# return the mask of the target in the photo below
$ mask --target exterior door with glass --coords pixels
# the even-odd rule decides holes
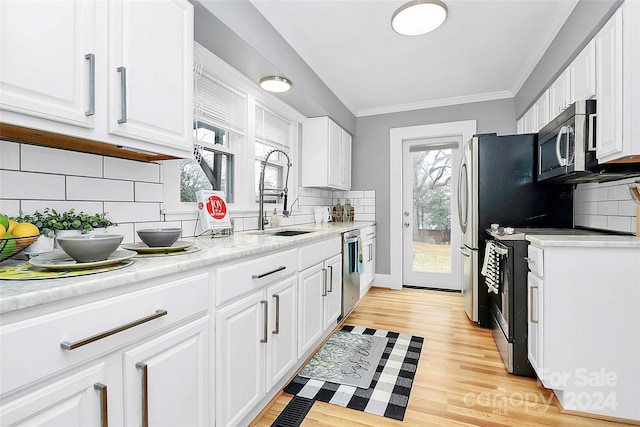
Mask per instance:
[[[403,140],[402,157],[402,170],[403,272],[403,286],[412,286],[452,290],[460,290],[461,258],[458,250],[461,240],[457,201],[457,180],[460,158],[461,136]]]

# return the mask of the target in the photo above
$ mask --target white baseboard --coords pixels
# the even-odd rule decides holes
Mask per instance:
[[[389,274],[382,274],[376,273],[373,281],[372,286],[391,288],[391,275]]]

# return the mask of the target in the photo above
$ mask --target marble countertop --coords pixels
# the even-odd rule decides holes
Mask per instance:
[[[376,224],[370,221],[356,221],[349,223],[307,224],[291,227],[283,227],[276,229],[268,229],[264,232],[254,231],[235,233],[230,236],[212,238],[208,235],[196,238],[184,238],[180,240],[193,241],[201,250],[190,254],[162,257],[135,258],[132,266],[110,272],[74,277],[33,280],[0,280],[0,315],[14,311],[134,283],[179,272],[192,270],[232,260],[295,247],[341,234],[347,231]],[[270,231],[287,229],[309,230],[314,232],[291,237],[271,236]],[[12,259],[1,264],[16,263]]]
[[[536,245],[544,247],[583,247],[606,248],[635,248],[640,249],[640,237],[619,235],[600,235],[596,234],[590,235],[555,235],[533,234],[526,234],[526,240]]]

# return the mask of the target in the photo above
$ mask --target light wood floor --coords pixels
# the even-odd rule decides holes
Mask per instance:
[[[302,426],[543,426],[612,426],[621,424],[560,413],[553,400],[551,392],[541,387],[535,379],[519,377],[507,373],[489,330],[477,327],[465,315],[461,294],[411,289],[395,290],[372,288],[344,323],[412,334],[425,337],[424,344],[404,421],[401,422],[317,401],[304,421]],[[281,393],[251,425],[262,427],[270,426],[293,396]]]

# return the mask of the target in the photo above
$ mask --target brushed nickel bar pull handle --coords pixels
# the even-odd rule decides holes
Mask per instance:
[[[323,291],[322,295],[323,297],[327,296],[327,269],[323,268],[322,270],[323,276]]]
[[[149,427],[148,404],[148,364],[141,362],[139,362],[134,366],[142,372],[142,394],[141,392],[142,400],[142,427]]]
[[[329,287],[328,292],[333,292],[333,266],[328,266],[329,270],[329,281],[328,279]]]
[[[100,422],[101,427],[108,427],[108,406],[107,385],[98,382],[94,384],[94,389],[100,391],[100,404],[101,420],[101,424]]]
[[[369,256],[368,261],[372,261],[373,259],[372,251],[373,247],[373,244],[372,244],[367,245],[369,246]]]
[[[263,315],[264,313],[263,322],[263,338],[259,341],[262,343],[267,343],[268,341],[268,301],[262,300],[260,302],[263,306]]]
[[[529,322],[537,324],[538,322],[537,317],[534,321],[533,316],[533,306],[534,302],[533,295],[533,290],[539,288],[536,286],[531,286],[529,290],[529,301],[531,302],[529,308]],[[536,309],[538,305],[536,300],[536,302]]]
[[[134,327],[158,318],[168,314],[167,310],[159,309],[154,314],[134,321],[99,334],[74,342],[63,341],[60,345],[63,350],[72,350],[110,336]]]
[[[276,313],[275,322],[275,330],[272,331],[273,334],[279,334],[280,313],[279,304],[280,306],[280,296],[276,294],[272,296],[275,300],[275,309]]]
[[[90,116],[95,114],[95,56],[93,53],[85,54],[85,59],[89,61],[89,109],[85,112],[85,116]]]
[[[255,275],[252,275],[252,279],[259,279],[278,272],[286,269],[286,266],[279,266],[279,267],[273,270],[266,273],[259,274]]]
[[[122,124],[127,122],[127,118],[126,95],[126,67],[118,67],[116,71],[120,73],[121,79],[121,110],[122,114],[121,119],[117,120],[118,124]]]

